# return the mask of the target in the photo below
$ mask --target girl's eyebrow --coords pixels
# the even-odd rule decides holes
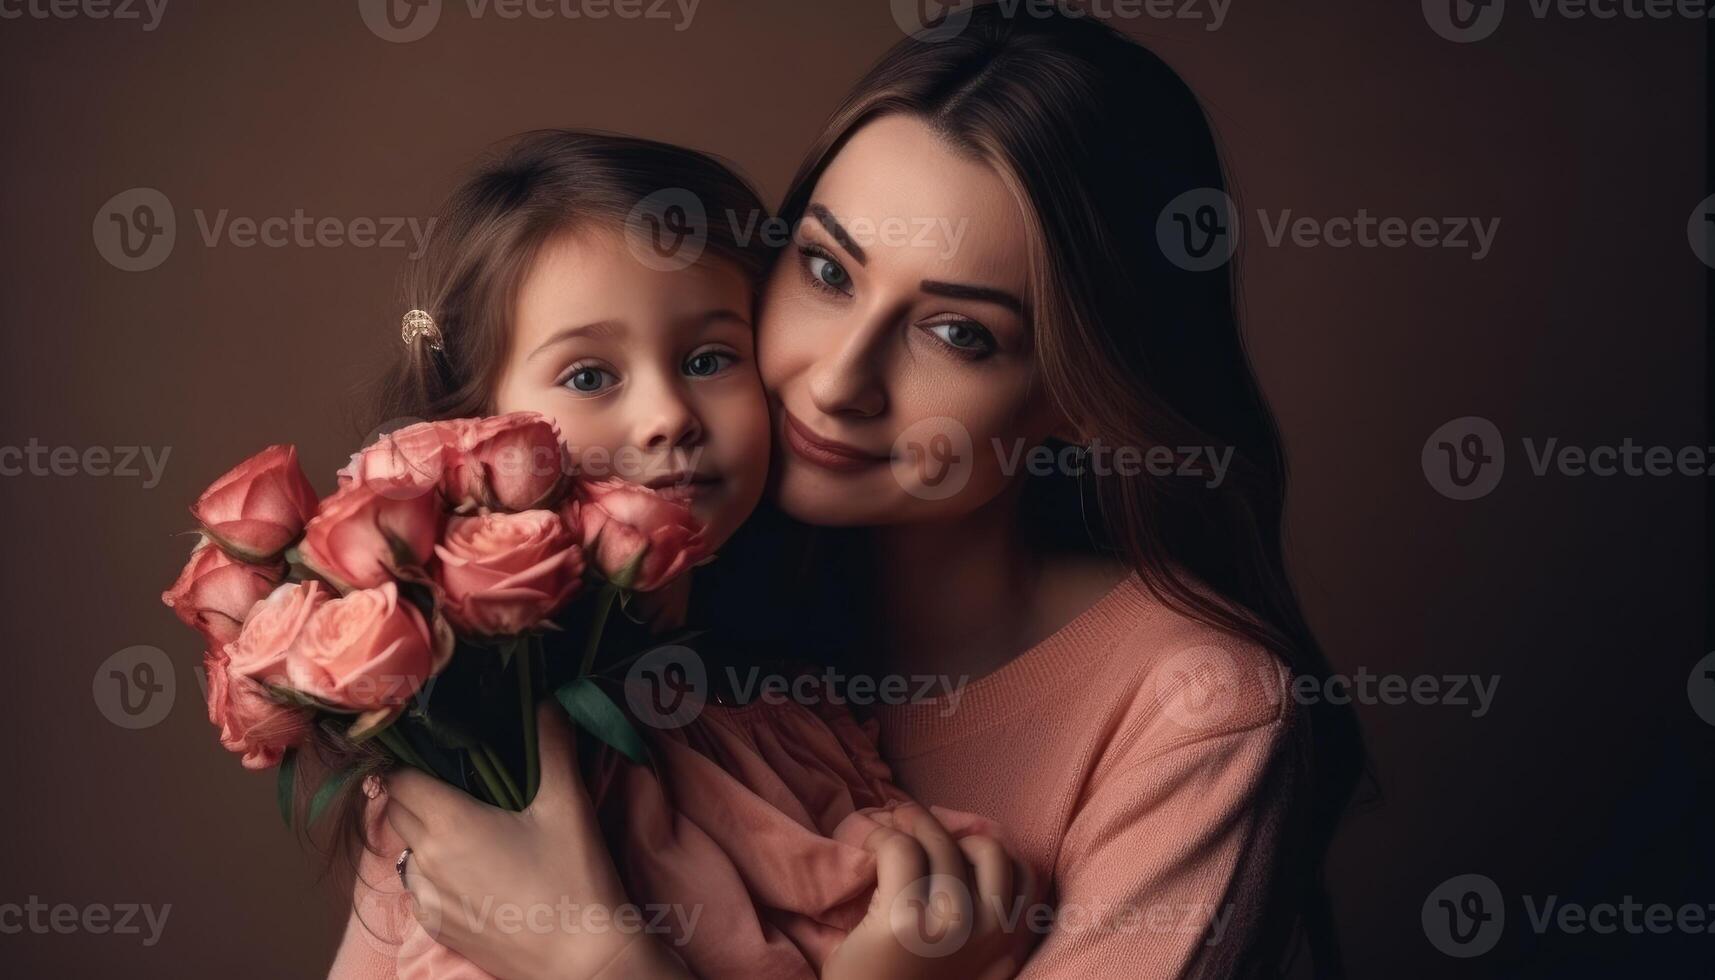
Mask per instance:
[[[575,338],[605,339],[623,334],[626,328],[622,320],[608,319],[584,324],[565,327],[554,332],[532,351],[524,360],[531,360],[550,347]],[[679,318],[674,323],[676,329],[699,332],[718,323],[730,321],[747,328],[751,326],[749,319],[737,312],[727,308],[716,308]]]
[[[548,348],[564,341],[578,337],[605,338],[623,332],[624,324],[620,321],[612,319],[565,327],[554,332],[526,357],[527,361],[534,358]]]

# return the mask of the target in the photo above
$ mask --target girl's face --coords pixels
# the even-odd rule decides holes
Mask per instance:
[[[766,289],[758,338],[762,378],[771,395],[779,451],[777,492],[782,510],[811,525],[872,526],[955,519],[993,500],[1017,477],[1029,450],[1056,432],[1055,419],[1038,384],[1027,299],[1028,265],[1025,218],[1013,193],[993,167],[955,152],[915,117],[891,114],[858,129],[821,175],[791,248],[778,262]]]
[[[536,411],[555,419],[583,474],[647,485],[685,503],[705,525],[712,548],[721,545],[754,509],[764,488],[769,460],[769,419],[754,357],[751,291],[739,269],[713,258],[671,272],[650,268],[633,257],[621,230],[587,229],[563,234],[546,243],[526,275],[516,300],[513,335],[495,395],[497,412]]]

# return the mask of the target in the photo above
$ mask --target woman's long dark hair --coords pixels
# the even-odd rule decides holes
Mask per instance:
[[[1094,19],[984,5],[968,12],[969,22],[900,42],[856,85],[809,152],[780,209],[791,228],[802,219],[819,176],[855,130],[882,114],[906,114],[926,122],[950,145],[994,165],[1024,204],[1030,235],[1033,325],[1043,386],[1083,435],[1113,447],[1232,447],[1224,481],[1118,474],[1086,478],[1071,494],[1034,494],[1082,526],[1077,503],[1086,495],[1096,503],[1095,543],[1123,555],[1154,595],[1187,615],[1276,651],[1296,675],[1326,679],[1330,666],[1309,628],[1286,572],[1282,539],[1286,470],[1279,432],[1249,362],[1239,326],[1231,267],[1193,272],[1172,261],[1156,238],[1157,217],[1183,192],[1227,186],[1213,135],[1196,97],[1172,69],[1148,50]],[[1248,972],[1270,969],[1286,955],[1295,926],[1305,927],[1319,976],[1342,973],[1321,873],[1322,856],[1365,765],[1361,736],[1351,708],[1322,701],[1304,707],[1311,734],[1310,787],[1283,842],[1271,910]]]

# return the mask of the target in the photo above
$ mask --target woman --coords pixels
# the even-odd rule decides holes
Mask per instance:
[[[773,496],[787,516],[818,529],[816,574],[844,570],[859,591],[837,590],[864,630],[850,655],[875,673],[976,677],[952,699],[879,707],[883,751],[906,789],[923,800],[993,817],[1052,887],[1058,918],[1024,968],[1022,976],[1230,976],[1264,972],[1282,961],[1302,925],[1324,976],[1339,970],[1319,881],[1321,856],[1362,764],[1358,736],[1348,708],[1291,703],[1290,678],[1328,672],[1287,580],[1280,540],[1285,476],[1278,435],[1243,352],[1229,272],[1184,270],[1157,246],[1156,219],[1183,192],[1224,186],[1212,135],[1192,93],[1159,59],[1090,18],[1015,16],[988,5],[954,36],[904,42],[887,54],[835,113],[790,189],[781,213],[798,230],[766,290],[757,345],[783,451]],[[512,823],[456,830],[472,860],[437,884],[459,893],[561,894],[567,884],[508,856],[547,844]],[[1035,476],[1026,462],[1067,443],[1066,472]],[[481,962],[487,942],[452,922],[450,942]],[[922,869],[958,877],[962,869],[926,849]],[[892,219],[942,236],[872,234]],[[409,802],[432,809],[465,804],[439,797]]]

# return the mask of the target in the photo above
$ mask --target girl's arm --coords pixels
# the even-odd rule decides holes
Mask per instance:
[[[406,864],[406,883],[417,919],[434,939],[498,978],[577,980],[617,977],[690,978],[682,962],[647,931],[617,927],[629,903],[578,774],[572,732],[553,706],[545,705],[539,710],[541,785],[529,808],[518,814],[486,805],[416,770],[393,773],[387,777],[386,822],[413,852]]]

